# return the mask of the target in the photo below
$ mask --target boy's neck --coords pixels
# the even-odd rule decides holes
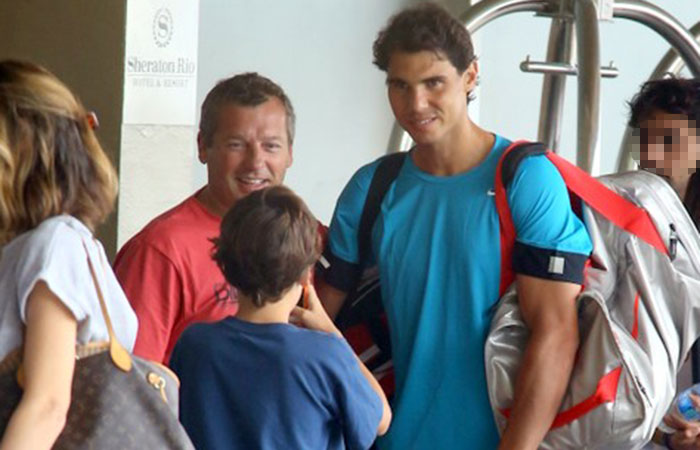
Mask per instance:
[[[235,317],[242,321],[261,324],[272,323],[288,323],[290,313],[296,304],[301,295],[302,289],[301,285],[296,284],[282,294],[281,298],[274,302],[267,302],[261,307],[257,307],[250,299],[243,295],[239,295],[239,302],[238,311]]]
[[[681,174],[679,175],[673,175],[669,177],[669,181],[674,189],[678,194],[682,201],[685,200],[689,183],[692,174]]]

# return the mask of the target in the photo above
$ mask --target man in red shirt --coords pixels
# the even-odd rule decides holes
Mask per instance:
[[[222,217],[235,202],[249,193],[267,186],[281,184],[287,169],[292,163],[292,147],[295,117],[292,104],[282,89],[272,81],[255,73],[244,73],[221,81],[209,92],[202,106],[198,142],[199,161],[207,165],[207,184],[180,204],[155,218],[121,248],[115,260],[114,269],[139,319],[139,328],[134,351],[136,355],[166,363],[179,336],[190,323],[201,321],[216,321],[237,312],[236,292],[230,287],[211,257],[213,245],[211,239],[218,236]]]

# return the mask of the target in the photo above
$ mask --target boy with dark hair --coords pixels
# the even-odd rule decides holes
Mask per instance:
[[[700,176],[697,171],[700,154],[700,80],[669,78],[646,82],[629,103],[630,109],[629,125],[640,138],[640,167],[666,178],[683,201],[696,226],[700,229]],[[666,424],[677,430],[670,435],[657,428],[653,441],[660,445],[678,450],[693,449],[700,449],[700,428],[697,423],[689,423],[672,414],[668,414],[665,419]],[[700,345],[697,341],[693,348],[693,378],[697,380],[698,372],[697,358],[700,353]]]
[[[174,350],[170,365],[181,378],[180,403],[180,418],[197,449],[367,449],[378,435],[387,431],[391,418],[388,402],[376,380],[353,353],[322,307],[310,282],[311,270],[319,255],[318,225],[304,203],[288,188],[277,186],[255,192],[238,201],[223,219],[220,236],[216,241],[214,258],[229,283],[238,290],[239,308],[237,314],[216,323],[193,325],[183,333]],[[303,293],[304,308],[296,306]],[[288,324],[291,315],[293,321],[305,328]]]
[[[498,301],[500,274],[500,231],[493,193],[496,165],[510,141],[478,126],[469,117],[467,103],[477,81],[478,68],[469,34],[457,20],[436,4],[421,4],[393,16],[374,44],[375,64],[385,72],[389,101],[398,123],[409,133],[415,143],[383,199],[372,233],[372,258],[378,265],[382,296],[388,320],[396,378],[394,418],[390,432],[377,442],[382,449],[494,449],[500,444],[488,398],[484,362],[484,343],[489,329],[492,307]],[[512,266],[517,275],[520,308],[532,332],[518,378],[509,424],[500,443],[501,449],[536,449],[552,422],[566,388],[578,343],[576,302],[591,244],[583,224],[572,211],[566,188],[556,168],[543,156],[531,156],[522,161],[506,191],[517,234]],[[362,210],[379,160],[360,169],[348,183],[337,203],[324,255],[331,265],[324,276],[327,285],[319,294],[331,316],[335,316],[362,272],[358,252],[358,232]]]

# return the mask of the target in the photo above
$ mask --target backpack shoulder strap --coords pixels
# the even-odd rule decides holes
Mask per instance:
[[[501,177],[503,185],[506,189],[510,185],[518,168],[523,160],[529,156],[546,154],[547,150],[544,144],[537,142],[518,141],[507,148],[501,158]]]
[[[363,208],[358,231],[359,261],[361,265],[365,264],[369,257],[371,249],[371,235],[372,229],[380,210],[381,204],[389,188],[398,175],[408,154],[407,152],[398,152],[384,156],[380,161],[376,169],[371,182]]]
[[[499,160],[496,170],[494,183],[495,201],[500,227],[501,267],[501,277],[498,297],[502,296],[515,278],[510,261],[516,238],[516,232],[506,194],[506,187],[510,185],[521,162],[529,155],[546,154],[546,148],[543,144],[526,141],[515,141],[505,149]]]

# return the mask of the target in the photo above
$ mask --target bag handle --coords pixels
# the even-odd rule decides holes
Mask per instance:
[[[111,321],[103,294],[97,279],[96,273],[93,265],[85,242],[83,240],[83,246],[86,253],[87,262],[90,272],[97,294],[100,306],[109,336],[109,350],[110,356],[114,364],[121,370],[128,373],[132,367],[132,360],[130,355],[117,338]]]

